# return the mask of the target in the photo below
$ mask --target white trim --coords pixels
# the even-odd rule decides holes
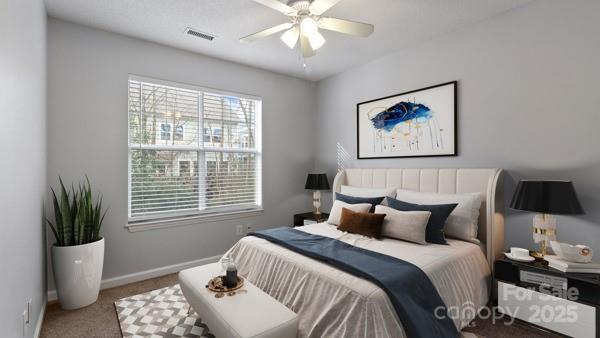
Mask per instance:
[[[197,91],[201,91],[213,94],[239,97],[252,100],[263,100],[260,96],[249,94],[229,91],[207,87],[200,86],[187,83],[177,82],[165,80],[149,77],[141,76],[129,73],[129,79],[131,80],[138,81],[146,83],[157,84],[170,87],[176,88],[180,88]]]
[[[130,222],[125,227],[131,232],[136,232],[149,230],[191,225],[202,223],[211,222],[249,217],[261,215],[264,211],[262,208],[254,208],[252,209],[226,211],[202,214],[195,213],[187,215],[182,215],[169,218],[154,218],[156,219],[147,218],[143,220],[135,221],[130,220]]]
[[[206,147],[203,138],[198,140],[198,145],[194,146],[184,145],[147,145],[140,143],[131,143],[131,129],[128,125],[128,223],[127,227],[131,232],[159,228],[171,227],[177,225],[187,225],[200,222],[204,219],[209,220],[222,218],[220,214],[230,211],[234,214],[262,209],[262,155],[261,151],[262,139],[261,129],[262,117],[262,98],[256,96],[218,90],[193,85],[167,81],[129,74],[128,85],[128,93],[131,88],[131,82],[140,82],[140,104],[142,104],[142,95],[144,83],[198,92],[198,131],[200,131],[203,117],[202,113],[204,96],[206,93],[229,96],[250,100],[255,103],[255,147],[251,149],[241,148],[230,148]],[[255,196],[256,203],[248,203],[232,206],[224,206],[207,211],[198,209],[204,204],[205,192],[198,191],[199,199],[197,208],[189,208],[193,201],[189,202],[188,208],[173,211],[163,210],[155,211],[132,216],[132,204],[132,180],[131,153],[137,150],[180,151],[196,152],[198,167],[200,169],[200,154],[204,156],[207,152],[226,153],[239,153],[254,154],[256,163]],[[128,95],[128,117],[130,106],[130,95]],[[174,139],[175,130],[168,127]],[[198,174],[198,185],[203,177]],[[142,109],[140,109],[140,124],[142,120]],[[221,219],[238,218],[229,216]],[[185,219],[174,219],[177,217],[185,217]],[[199,217],[192,220],[191,217]],[[209,213],[205,217],[204,213]],[[170,126],[170,123],[164,123]]]
[[[263,174],[262,165],[263,161],[262,154],[262,134],[263,130],[262,125],[262,99],[256,102],[255,111],[256,109],[255,120],[255,148],[258,152],[256,156],[257,163],[256,184],[256,200],[259,205],[263,205]]]
[[[40,336],[43,323],[45,315],[48,299],[44,299],[42,303],[42,306],[40,310],[35,328],[33,335],[34,338],[39,338]]]
[[[176,264],[162,267],[125,275],[102,280],[100,288],[102,290],[124,285],[149,279],[158,277],[177,272],[189,268],[216,262],[223,256],[221,255],[214,256]],[[48,290],[48,301],[53,301],[57,300],[57,295],[56,290]]]

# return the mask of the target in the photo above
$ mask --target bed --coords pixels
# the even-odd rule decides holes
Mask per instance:
[[[333,192],[339,192],[341,185],[370,188],[385,188],[389,187],[426,192],[453,193],[481,193],[482,199],[478,229],[479,244],[448,238],[448,245],[429,244],[423,245],[392,239],[377,240],[354,234],[345,233],[326,223],[320,223],[295,228],[305,232],[337,239],[352,245],[398,258],[416,265],[423,270],[434,286],[451,313],[460,314],[452,318],[457,329],[462,329],[474,318],[476,309],[486,304],[490,296],[491,270],[492,262],[501,254],[503,247],[503,228],[502,199],[499,169],[347,169],[337,174],[333,184]],[[260,238],[250,236],[243,238],[227,253],[237,264],[239,273],[299,315],[299,337],[404,337],[405,331],[386,293],[373,283],[342,271]]]

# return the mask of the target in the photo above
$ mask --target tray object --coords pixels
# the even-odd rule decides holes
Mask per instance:
[[[593,252],[591,248],[587,246],[583,245],[569,245],[571,244],[555,241],[551,241],[550,243],[553,250],[559,257],[563,259],[571,262],[582,263],[587,263],[591,262],[593,256]]]
[[[241,276],[237,276],[237,285],[234,287],[230,288],[226,287],[224,282],[226,277],[224,276],[218,276],[209,280],[208,284],[205,286],[211,291],[221,293],[231,292],[240,289],[244,284],[244,280]]]

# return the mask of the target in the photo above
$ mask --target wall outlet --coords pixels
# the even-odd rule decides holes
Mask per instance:
[[[252,223],[248,223],[246,226],[246,234],[252,232],[253,230],[253,225]]]
[[[244,234],[244,229],[243,225],[236,225],[235,231],[236,235],[241,236]]]

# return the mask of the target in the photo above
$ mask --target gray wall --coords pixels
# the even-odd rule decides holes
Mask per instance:
[[[596,131],[600,121],[598,86],[600,75],[600,26],[597,20],[600,4],[596,1],[569,2],[548,0],[539,1],[360,66],[320,82],[316,86],[305,81],[53,19],[48,22],[48,181],[54,185],[59,174],[69,183],[87,173],[110,207],[103,232],[107,240],[104,279],[221,254],[239,238],[234,233],[234,225],[251,223],[258,227],[290,224],[292,213],[310,209],[310,196],[302,189],[306,173],[314,167],[327,172],[333,177],[340,148],[351,156],[344,165],[362,167],[498,167],[506,169],[506,200],[510,199],[515,183],[522,178],[573,179],[587,216],[559,217],[559,239],[568,242],[589,244],[600,254],[600,181],[596,178],[600,168],[599,135]],[[130,234],[124,227],[127,220],[127,77],[128,73],[258,95],[263,98],[263,161],[265,214],[247,219],[207,223]],[[459,157],[376,160],[356,160],[356,103],[451,80],[459,80]],[[507,245],[532,246],[530,227],[532,214],[507,211]]]
[[[572,179],[587,215],[559,218],[558,237],[561,241],[591,245],[600,257],[600,132],[600,97],[599,93],[600,65],[600,1],[537,1],[537,2],[374,61],[320,82],[317,89],[317,133],[315,145],[316,167],[335,175],[338,144],[350,155],[346,167],[497,167],[506,169],[506,199],[510,200],[516,182],[522,178]],[[459,157],[370,160],[356,160],[356,103],[453,80],[459,80],[458,97]],[[507,211],[506,246],[532,247],[531,213]]]
[[[3,274],[0,284],[0,325],[2,337],[32,337],[46,297],[45,250],[45,231],[43,221],[43,199],[46,188],[46,159],[45,155],[46,129],[46,12],[41,0],[2,0],[0,4],[0,112],[2,123],[0,135],[0,153],[2,157],[0,168],[0,213],[2,220],[0,227],[0,270]],[[22,315],[28,299],[32,299],[31,319],[23,334]]]
[[[155,44],[54,19],[49,19],[48,32],[48,182],[55,186],[59,174],[67,182],[80,179],[87,173],[95,189],[103,193],[105,202],[110,208],[102,232],[106,239],[106,252],[103,279],[222,254],[240,238],[235,235],[235,225],[252,223],[257,227],[290,224],[293,213],[311,208],[310,195],[302,189],[307,173],[313,166],[313,145],[310,131],[314,123],[314,85],[310,82]],[[264,215],[240,220],[207,223],[132,233],[124,228],[127,222],[127,82],[129,73],[155,78],[256,95],[263,98],[263,177]]]

